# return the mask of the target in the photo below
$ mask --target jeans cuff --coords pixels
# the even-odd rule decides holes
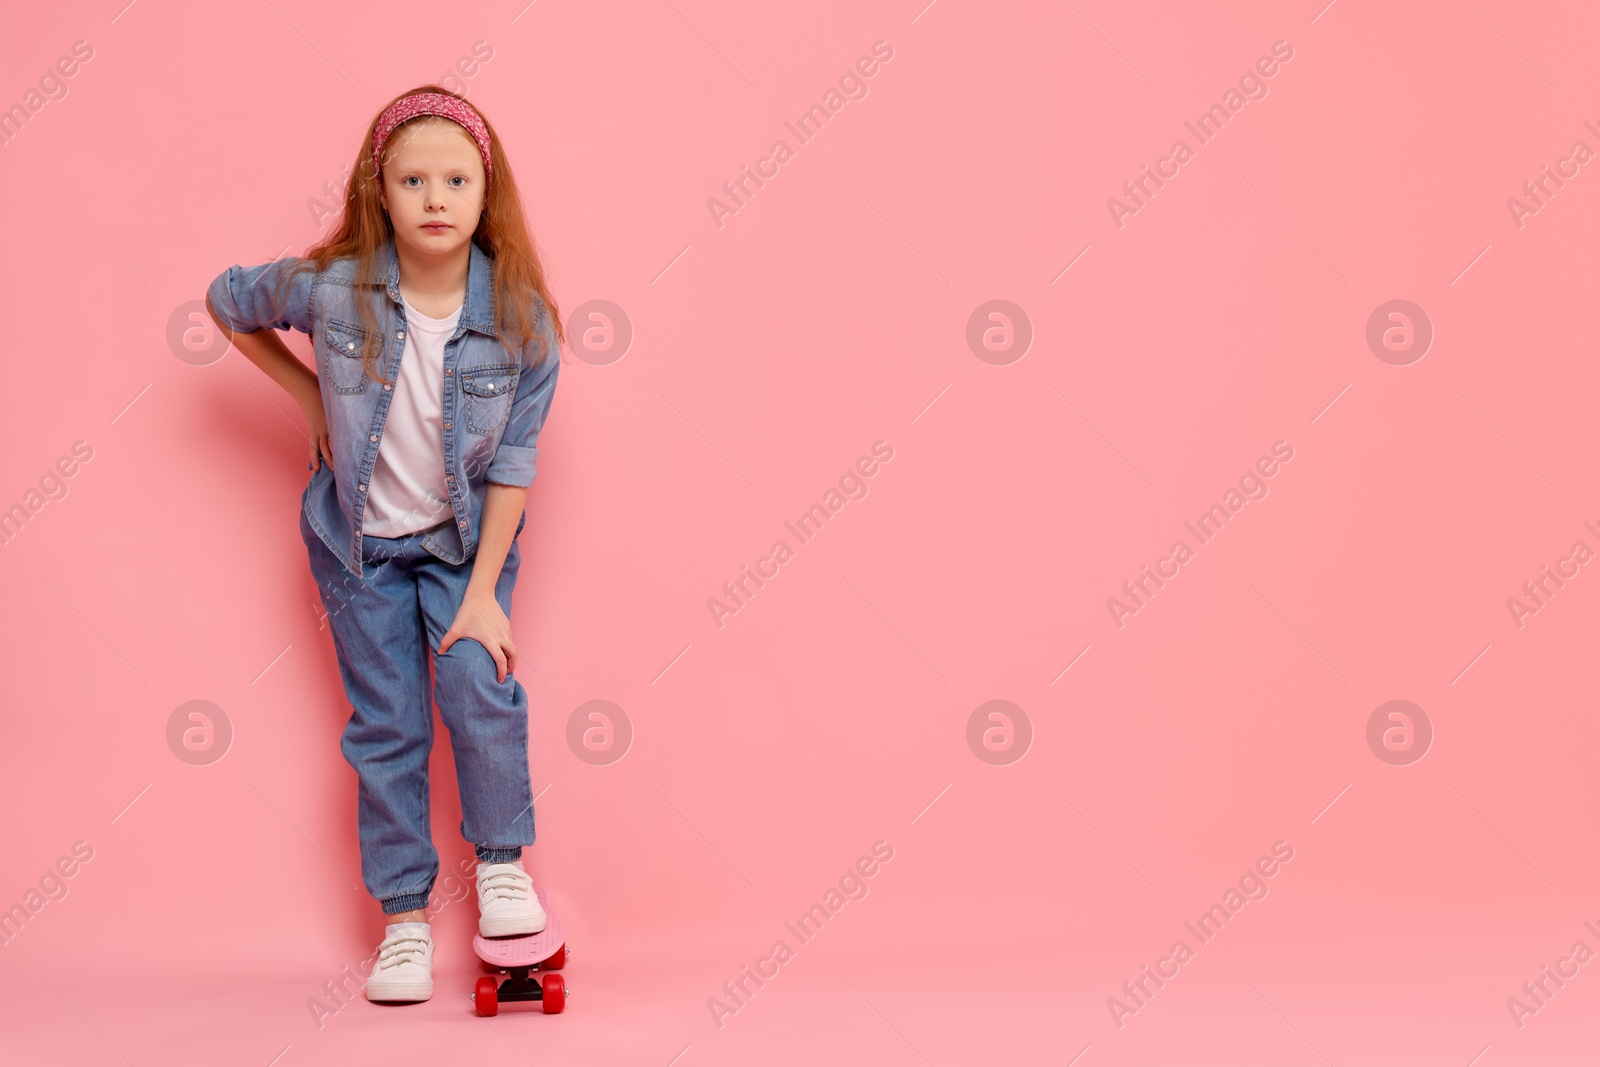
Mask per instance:
[[[402,912],[419,909],[425,909],[431,894],[431,888],[427,891],[402,893],[383,900],[380,904],[385,915],[390,915]]]
[[[522,845],[500,846],[492,846],[476,845],[475,849],[478,860],[483,863],[506,863],[514,861],[521,857]]]

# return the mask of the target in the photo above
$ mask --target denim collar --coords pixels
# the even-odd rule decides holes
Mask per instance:
[[[475,241],[469,241],[470,250],[465,301],[458,325],[491,336],[498,336],[495,320],[493,297],[493,259],[484,252]],[[394,238],[391,234],[385,241],[379,256],[379,275],[385,279],[384,283],[391,300],[398,305],[401,301],[399,286],[399,267]]]

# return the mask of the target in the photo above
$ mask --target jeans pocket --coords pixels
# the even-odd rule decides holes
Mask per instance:
[[[338,394],[358,394],[365,391],[368,380],[362,353],[369,335],[363,328],[331,318],[325,326],[318,343],[320,364],[327,379]]]
[[[459,375],[463,401],[465,424],[470,433],[482,435],[493,434],[508,422],[519,370],[515,364],[496,364],[462,369]]]

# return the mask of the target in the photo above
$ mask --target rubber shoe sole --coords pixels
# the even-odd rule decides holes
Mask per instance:
[[[548,916],[480,916],[479,931],[483,937],[499,937],[526,936],[543,931],[548,923]]]
[[[433,980],[429,978],[424,980],[413,979],[401,981],[386,981],[381,983],[376,979],[369,980],[365,988],[365,995],[370,1002],[420,1002],[430,1000],[433,992]]]

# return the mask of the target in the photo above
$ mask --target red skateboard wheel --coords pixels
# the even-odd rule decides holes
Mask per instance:
[[[480,1016],[497,1016],[498,1008],[497,983],[494,978],[485,975],[478,978],[475,987],[474,999],[477,1012]]]
[[[541,984],[543,1011],[548,1014],[560,1013],[565,1007],[566,992],[563,977],[558,974],[551,974],[544,977]]]
[[[546,960],[540,964],[541,968],[549,970],[557,970],[563,967],[566,961],[567,955],[567,947],[563,943],[559,949]]]

